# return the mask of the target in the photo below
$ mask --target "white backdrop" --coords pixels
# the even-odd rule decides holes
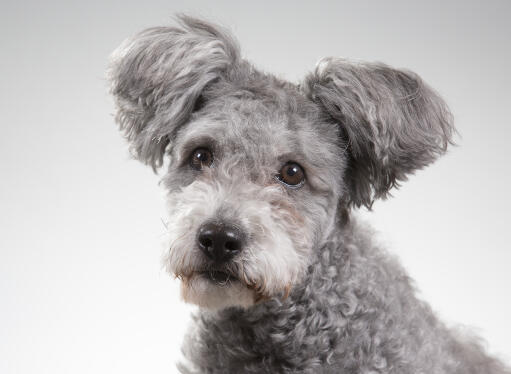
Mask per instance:
[[[510,72],[511,1],[334,2],[318,1],[311,2],[167,1],[67,1],[23,2],[3,0],[0,10],[0,122],[1,126],[0,149],[0,373],[172,373],[191,308],[179,302],[178,284],[161,270],[160,258],[163,227],[160,218],[165,216],[162,194],[157,184],[159,177],[128,156],[127,147],[113,122],[113,104],[106,92],[104,74],[108,54],[126,37],[145,27],[169,24],[174,13],[183,12],[203,16],[230,27],[241,41],[243,54],[261,68],[297,82],[321,57],[330,55],[382,62],[416,71],[445,97],[453,112],[461,136],[448,155],[427,170],[419,172],[387,201],[376,203],[373,213],[361,212],[381,233],[381,238],[398,254],[426,298],[445,321],[471,326],[489,342],[489,349],[511,362],[509,339],[511,332],[509,210],[511,120],[509,114],[511,77]]]

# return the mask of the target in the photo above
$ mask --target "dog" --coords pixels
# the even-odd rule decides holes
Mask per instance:
[[[412,72],[395,69],[381,63],[351,62],[341,58],[324,58],[300,84],[293,84],[257,69],[241,57],[238,44],[226,29],[195,18],[179,15],[177,27],[152,27],[127,40],[112,54],[108,76],[116,106],[116,119],[135,157],[155,170],[166,169],[162,182],[168,195],[168,249],[164,261],[169,272],[181,280],[182,299],[200,307],[183,345],[184,361],[177,365],[181,373],[294,373],[511,374],[510,369],[497,359],[489,356],[476,338],[465,336],[440,322],[427,304],[418,299],[410,278],[396,260],[375,243],[372,231],[354,217],[354,208],[369,207],[414,173],[444,155],[456,132],[449,109],[437,93]]]

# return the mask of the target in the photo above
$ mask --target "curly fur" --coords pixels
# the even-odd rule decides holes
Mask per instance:
[[[416,298],[413,283],[395,259],[370,241],[373,234],[355,221],[336,232],[315,252],[315,259],[309,268],[307,275],[286,300],[274,299],[245,311],[230,308],[219,312],[203,311],[195,317],[196,328],[194,334],[187,337],[184,354],[195,363],[191,368],[181,367],[182,373],[393,373],[506,374],[511,373],[500,362],[486,355],[481,345],[475,340],[465,338],[439,321],[426,303]]]
[[[394,258],[372,241],[373,233],[354,218],[351,209],[363,205],[370,207],[375,198],[385,198],[391,189],[445,152],[455,132],[450,114],[443,100],[416,75],[378,63],[354,63],[338,58],[323,59],[299,86],[261,72],[240,57],[238,45],[226,31],[201,20],[181,16],[179,27],[151,28],[127,40],[113,55],[109,72],[111,91],[117,103],[117,120],[136,158],[156,169],[169,159],[163,182],[168,194],[169,212],[168,249],[164,261],[168,271],[182,280],[182,298],[201,307],[182,348],[186,361],[178,365],[181,373],[346,373],[511,374],[501,362],[487,355],[478,340],[449,328],[439,321],[426,303],[418,299],[413,283]],[[202,253],[196,239],[200,226],[211,221],[234,225],[246,235],[243,251],[219,269],[230,276],[222,284],[208,276],[219,267]],[[282,166],[292,160],[304,168],[307,181],[299,188],[287,188],[276,176]],[[200,170],[190,167],[190,156],[197,147],[207,147],[214,156],[213,164]]]

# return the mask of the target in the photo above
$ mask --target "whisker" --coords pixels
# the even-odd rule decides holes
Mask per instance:
[[[160,220],[166,230],[168,231],[168,221],[166,222],[165,223],[164,219],[160,217]]]

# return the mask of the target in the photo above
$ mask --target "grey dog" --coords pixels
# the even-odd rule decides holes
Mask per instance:
[[[200,307],[183,347],[185,360],[177,366],[182,373],[309,373],[498,374],[511,373],[500,361],[487,355],[477,339],[465,336],[439,321],[426,303],[418,299],[412,282],[400,265],[372,240],[372,232],[356,220],[351,210],[363,206],[370,207],[376,198],[385,198],[391,189],[445,152],[455,133],[450,112],[441,98],[415,74],[378,63],[350,62],[340,58],[324,58],[300,84],[290,83],[258,70],[241,57],[237,43],[224,28],[182,15],[178,26],[149,28],[123,43],[113,54],[108,77],[117,107],[116,118],[136,158],[156,169],[166,168],[162,182],[168,194],[169,212],[167,270],[181,280],[183,299]]]

